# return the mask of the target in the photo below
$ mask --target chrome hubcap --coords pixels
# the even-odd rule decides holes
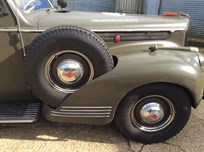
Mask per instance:
[[[83,67],[78,61],[70,59],[68,59],[63,61],[58,65],[57,70],[57,74],[60,80],[65,83],[68,84],[72,84],[78,82],[83,76],[84,71]]]
[[[154,102],[150,102],[152,103],[145,104],[140,111],[140,113],[142,120],[143,121],[148,124],[154,124],[159,122],[164,116],[164,110],[162,106],[162,105],[159,104]]]
[[[143,131],[148,132],[154,132],[159,131],[165,128],[174,120],[175,116],[175,110],[173,105],[170,100],[162,96],[156,95],[151,95],[143,98],[136,102],[132,109],[131,114],[131,119],[134,126]]]
[[[59,51],[59,52],[52,55],[48,60],[44,69],[44,74],[49,84],[58,91],[60,92],[67,93],[72,93],[76,91],[81,87],[87,83],[93,80],[94,74],[94,68],[90,60],[83,54],[77,51],[71,50],[62,50],[64,51]]]

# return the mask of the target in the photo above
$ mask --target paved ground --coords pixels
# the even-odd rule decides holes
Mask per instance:
[[[203,100],[201,104],[197,109],[192,111],[192,114],[189,122],[182,132],[173,138],[167,141],[158,144],[146,145],[132,141],[130,141],[123,137],[113,124],[105,126],[98,126],[78,125],[74,124],[54,123],[49,122],[43,119],[34,124],[9,125],[5,125],[1,126],[0,133],[0,151],[3,152],[68,152],[66,151],[75,152],[130,152],[149,152],[153,151],[160,152],[204,152],[204,102]]]
[[[94,152],[149,152],[153,151],[158,152],[204,152],[204,100],[196,110],[192,110],[192,114],[189,122],[182,132],[173,138],[167,141],[158,144],[146,145],[129,140],[123,137],[113,124],[105,126],[94,126],[82,125],[59,123],[52,123],[47,121],[42,118],[41,120],[34,124],[18,125],[5,125],[1,126],[0,133],[0,152],[55,152]]]

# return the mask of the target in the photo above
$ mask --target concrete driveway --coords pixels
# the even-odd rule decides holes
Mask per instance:
[[[130,141],[122,136],[116,128],[114,124],[103,126],[97,126],[81,125],[61,123],[52,123],[45,120],[43,118],[39,121],[33,124],[22,124],[16,125],[14,124],[1,126],[0,133],[0,151],[3,152],[70,152],[111,152],[149,152],[153,151],[158,152],[203,152],[204,150],[204,100],[197,109],[192,111],[191,117],[187,125],[181,133],[169,140],[158,144],[146,145],[132,141]]]

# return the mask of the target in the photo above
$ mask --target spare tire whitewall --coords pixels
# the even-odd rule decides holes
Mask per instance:
[[[31,44],[27,50],[26,60],[25,64],[26,70],[27,81],[33,94],[37,96],[41,100],[51,106],[55,107],[63,101],[64,97],[74,92],[87,83],[96,78],[112,70],[114,66],[112,55],[110,54],[104,41],[96,34],[88,30],[79,27],[71,26],[61,26],[59,27],[55,27],[46,31],[38,36]]]

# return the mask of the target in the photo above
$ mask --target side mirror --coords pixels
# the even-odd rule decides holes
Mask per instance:
[[[2,2],[0,2],[0,17],[2,17],[7,15],[9,14],[5,11],[4,4],[3,6]]]
[[[67,7],[67,0],[57,0],[57,3],[62,9]]]

